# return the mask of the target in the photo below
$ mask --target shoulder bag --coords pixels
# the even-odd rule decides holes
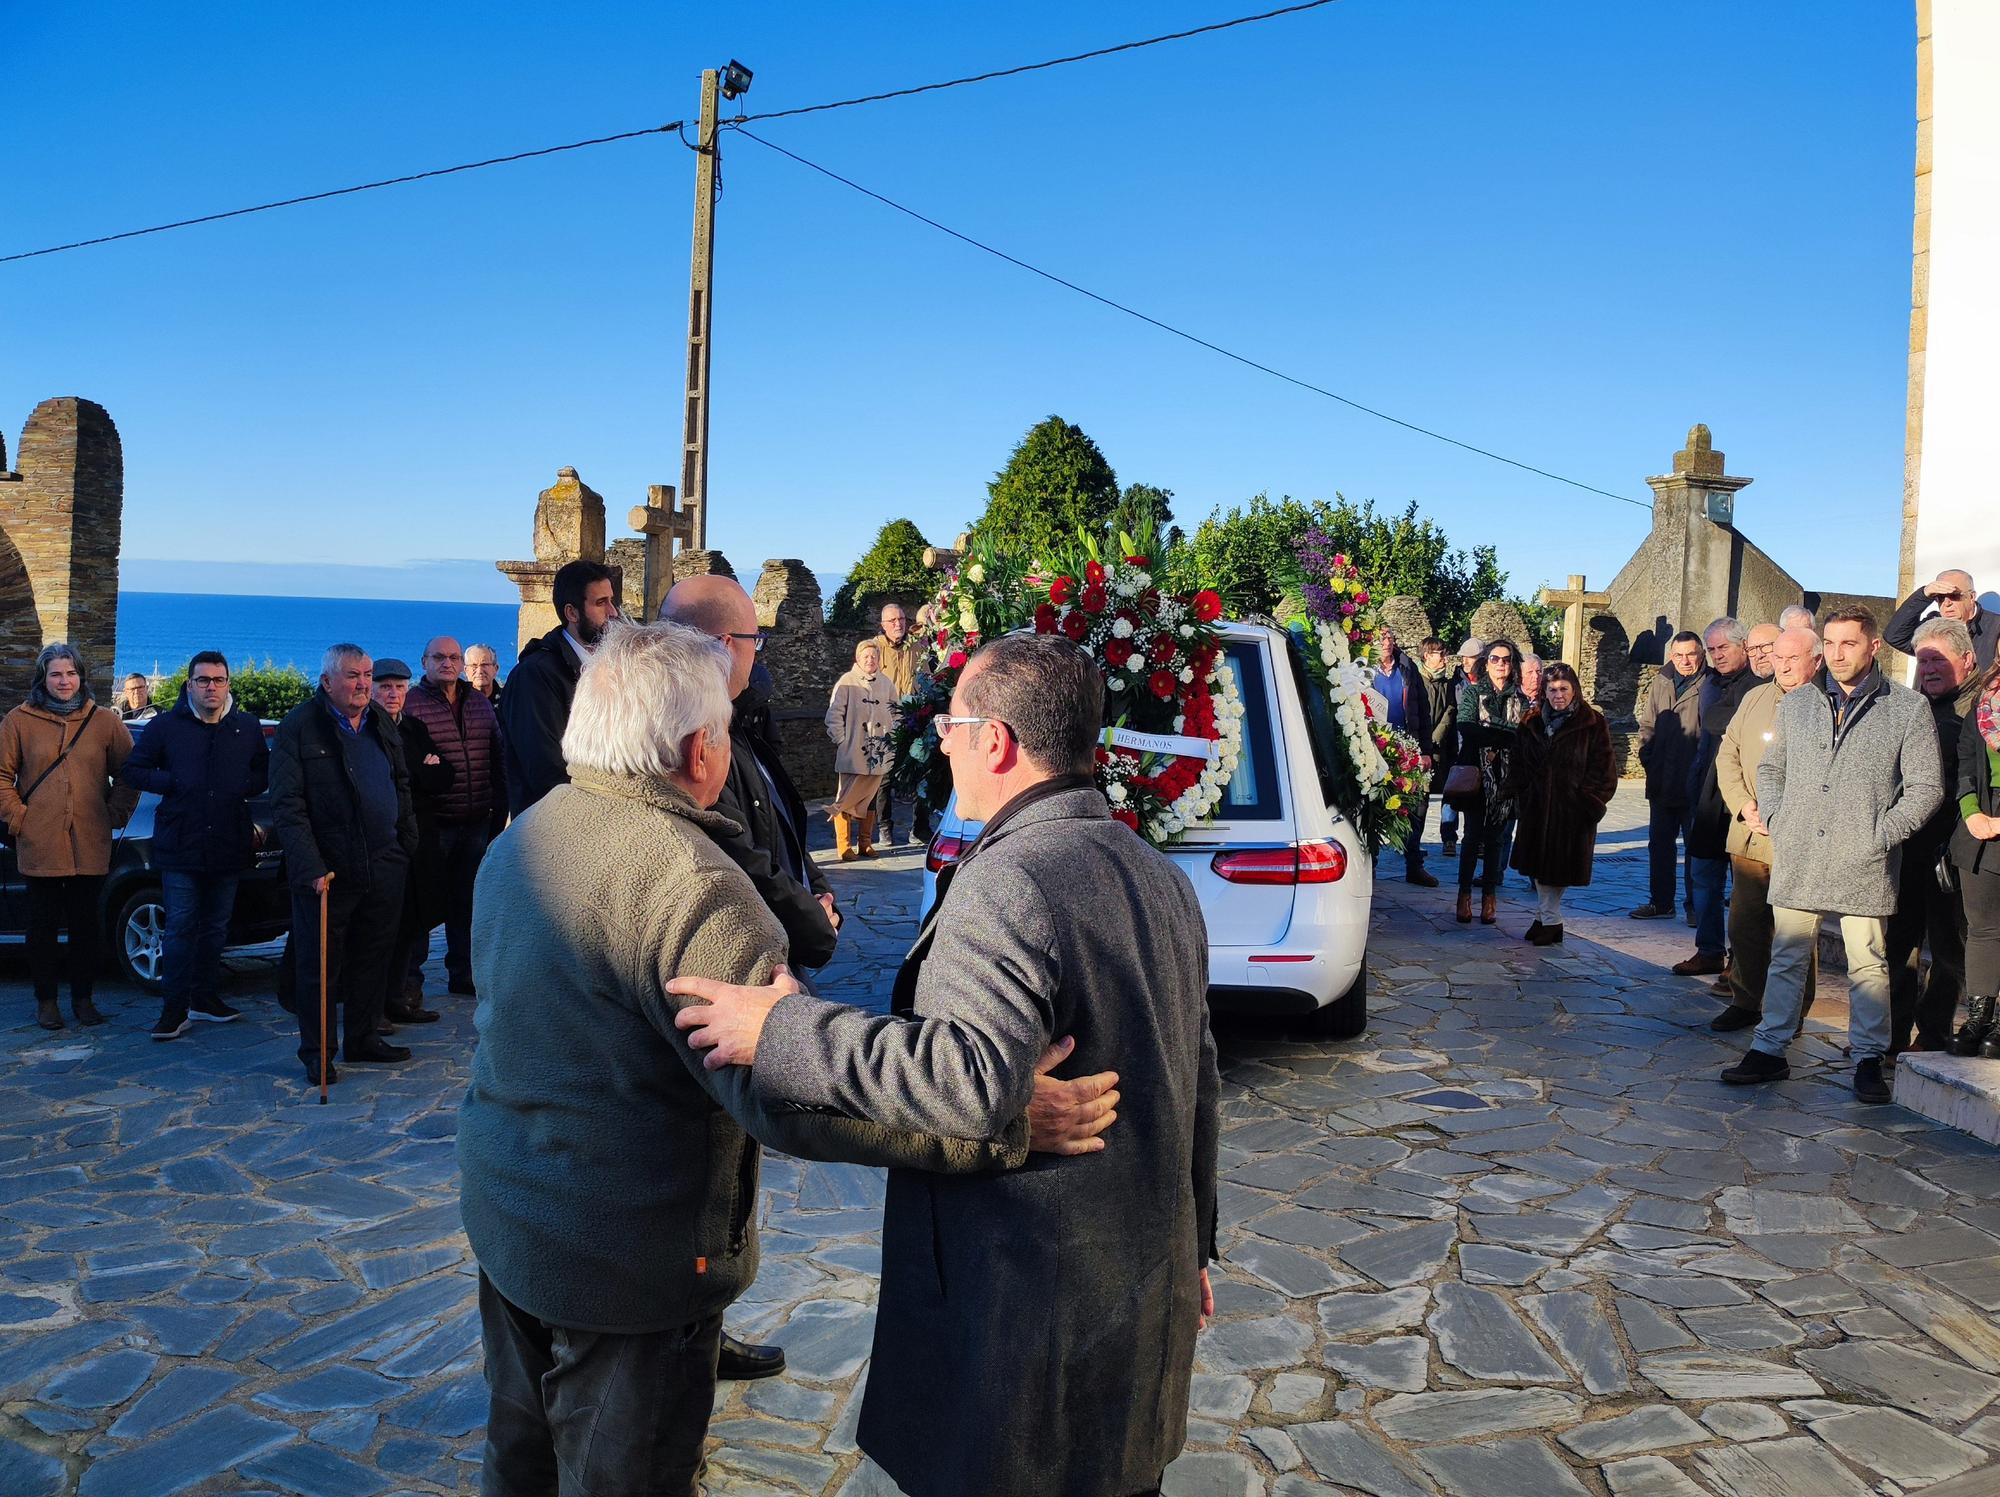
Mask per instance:
[[[66,741],[58,755],[37,777],[20,797],[24,808],[32,795],[64,761],[82,737],[97,709],[96,702],[91,702],[79,726],[77,733]],[[13,834],[0,821],[0,849],[10,848],[14,842]]]

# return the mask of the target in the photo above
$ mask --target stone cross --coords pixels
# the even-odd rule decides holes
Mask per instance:
[[[1587,592],[1585,575],[1569,574],[1567,589],[1561,590],[1543,588],[1536,599],[1543,607],[1564,606],[1561,659],[1573,668],[1581,670],[1583,635],[1586,608],[1599,610],[1610,607],[1608,594]]]
[[[676,507],[676,490],[671,485],[649,485],[647,504],[630,508],[628,519],[629,527],[645,537],[645,570],[644,619],[649,622],[657,618],[666,594],[674,579],[674,542],[679,541],[683,549],[691,547],[695,539],[694,516],[691,509]]]

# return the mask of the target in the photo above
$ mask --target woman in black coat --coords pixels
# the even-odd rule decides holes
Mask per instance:
[[[1959,821],[1949,845],[1950,860],[1957,873],[1966,930],[1965,988],[1969,1018],[1951,1043],[1954,1055],[2000,1058],[2000,1024],[1996,1024],[1996,994],[2000,994],[2000,662],[1986,674],[1978,699],[1963,719],[1957,757],[1957,784],[1947,792],[1956,794]]]
[[[1596,830],[1618,785],[1607,720],[1584,699],[1574,668],[1560,662],[1546,666],[1541,706],[1522,721],[1513,756],[1512,785],[1519,821],[1511,866],[1535,880],[1539,902],[1538,918],[1526,935],[1533,944],[1547,946],[1563,940],[1561,902],[1566,889],[1591,883]]]
[[[1463,803],[1463,839],[1460,855],[1457,921],[1471,922],[1471,890],[1475,867],[1483,854],[1481,920],[1484,925],[1497,921],[1497,890],[1502,874],[1502,845],[1514,810],[1509,785],[1518,726],[1530,711],[1518,684],[1519,651],[1510,640],[1498,639],[1485,646],[1482,677],[1461,688],[1457,712],[1459,766],[1476,768],[1479,778],[1478,800]]]

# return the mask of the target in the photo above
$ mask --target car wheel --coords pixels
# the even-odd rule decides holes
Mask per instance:
[[[1306,1022],[1314,1037],[1322,1039],[1345,1040],[1357,1037],[1364,1032],[1367,1022],[1367,961],[1365,951],[1362,963],[1352,984],[1346,992],[1315,1011]]]
[[[125,981],[148,992],[158,992],[162,986],[162,964],[166,918],[162,891],[156,886],[142,885],[131,892],[123,901],[111,926],[109,945],[116,971]]]

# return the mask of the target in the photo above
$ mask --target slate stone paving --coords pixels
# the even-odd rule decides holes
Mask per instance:
[[[1847,1089],[1841,980],[1831,977],[1785,1084],[1745,1094],[1713,1079],[1741,1046],[1704,1028],[1718,1000],[1663,968],[1692,949],[1684,925],[1626,921],[1643,883],[1643,805],[1628,788],[1605,822],[1598,888],[1577,902],[1565,946],[1536,950],[1518,939],[1532,913],[1515,878],[1496,929],[1455,925],[1449,888],[1378,887],[1369,1035],[1342,1045],[1303,1040],[1272,1023],[1224,1020],[1223,1225],[1217,1320],[1200,1342],[1188,1452],[1168,1474],[1176,1497],[1842,1497],[1994,1497],[2000,1478],[2000,1150],[1895,1108],[1859,1106]],[[456,1219],[453,1135],[470,1042],[470,1003],[439,997],[445,1022],[409,1033],[420,1059],[400,1069],[352,1067],[323,1110],[302,1087],[286,1019],[270,1001],[270,954],[233,957],[245,1022],[150,1044],[151,1004],[115,989],[99,996],[113,1023],[49,1036],[35,1028],[18,958],[1,967],[0,1128],[0,1495],[377,1497],[475,1491],[484,1408],[472,1266]],[[730,1324],[788,1347],[788,1377],[721,1390],[709,1487],[716,1493],[893,1497],[853,1444],[872,1328],[882,1184],[874,1172],[767,1158],[763,1271]],[[833,870],[852,924],[823,986],[834,997],[871,1002],[914,929],[918,860],[897,855]]]

